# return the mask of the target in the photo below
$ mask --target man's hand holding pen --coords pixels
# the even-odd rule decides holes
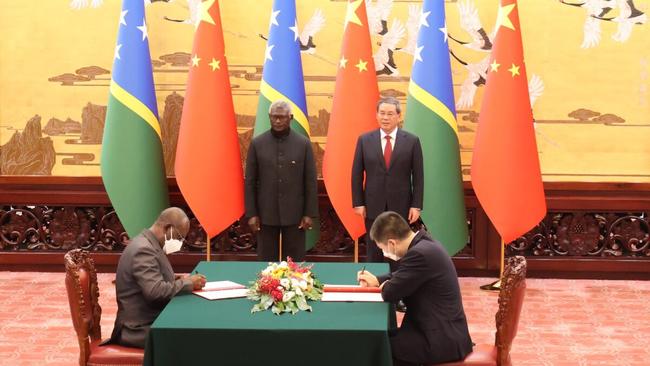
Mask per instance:
[[[360,272],[357,273],[357,279],[359,283],[362,287],[379,287],[379,283],[377,278],[371,273],[365,270],[365,265]]]
[[[188,277],[192,283],[193,285],[193,290],[198,290],[202,289],[205,285],[206,281],[206,277],[202,274],[198,273],[198,271],[195,271],[194,273],[189,276]]]

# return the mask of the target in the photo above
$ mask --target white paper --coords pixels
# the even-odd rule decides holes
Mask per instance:
[[[244,289],[229,289],[225,290],[205,291],[194,291],[193,293],[197,295],[205,298],[209,300],[227,299],[232,298],[237,298],[246,297],[247,289],[243,288]]]
[[[201,291],[211,291],[222,290],[241,289],[245,288],[245,286],[231,281],[213,281],[211,282],[207,282]]]
[[[324,292],[321,301],[330,302],[348,302],[346,301],[355,302],[382,302],[384,301],[380,293],[345,292]]]

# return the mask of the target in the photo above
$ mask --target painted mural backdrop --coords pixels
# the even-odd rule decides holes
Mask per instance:
[[[650,30],[646,14],[650,9],[650,0],[519,0],[519,7],[540,158],[545,181],[617,181],[650,182]],[[0,0],[0,124],[0,175],[98,176],[102,134],[113,57],[120,52],[115,49],[116,32],[120,18],[120,0],[52,0],[35,2]],[[463,173],[468,180],[471,157],[497,9],[497,0],[446,0],[447,26],[439,30],[448,36],[457,104]],[[199,0],[146,0],[147,24],[139,25],[150,43],[168,175],[173,175],[173,163],[197,8]],[[311,133],[319,164],[324,150],[346,8],[345,0],[298,0],[297,32],[301,45]],[[221,0],[221,4],[228,62],[242,149],[244,154],[252,135],[264,59],[269,56],[265,40],[272,20],[272,0]],[[376,66],[382,94],[395,96],[404,101],[416,45],[416,34],[422,18],[420,1],[376,0],[367,2]],[[292,28],[297,24],[278,24]]]

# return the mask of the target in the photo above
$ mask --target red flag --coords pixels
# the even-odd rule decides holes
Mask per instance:
[[[177,147],[175,166],[177,182],[185,199],[203,227],[211,238],[240,218],[244,211],[243,186],[243,175],[238,136],[226,58],[218,3],[214,0],[200,2],[199,20],[195,36]]]
[[[525,233],[539,223],[546,213],[545,197],[541,176],[525,67],[517,2],[516,0],[501,0],[497,22],[498,29],[492,53],[479,121],[472,162],[471,173],[473,188],[483,208],[506,244]]]
[[[354,154],[357,138],[363,133],[378,127],[376,119],[376,105],[379,95],[365,4],[363,0],[348,1],[341,57],[339,61],[331,116],[329,124],[326,149],[323,162],[323,176],[328,195],[338,215],[351,237],[356,239],[365,232],[364,219],[355,214],[352,206],[351,173]]]

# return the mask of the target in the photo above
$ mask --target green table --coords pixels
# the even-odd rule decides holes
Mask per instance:
[[[166,307],[151,327],[145,351],[145,365],[226,365],[321,365],[388,366],[392,365],[388,330],[395,328],[395,315],[389,303],[310,302],[314,311],[291,314],[275,315],[268,311],[251,314],[252,301],[244,298],[212,301],[190,294],[176,296]],[[195,269],[206,276],[208,281],[229,280],[248,285],[267,264],[263,262],[201,262]],[[314,263],[313,271],[323,283],[344,284],[354,284],[357,272],[363,265],[351,263]],[[369,264],[365,268],[375,274],[386,273],[389,265],[381,263]]]

